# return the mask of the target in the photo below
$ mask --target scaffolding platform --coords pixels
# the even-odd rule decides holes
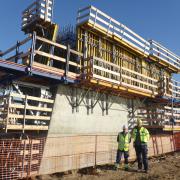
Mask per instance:
[[[4,58],[0,60],[0,69],[8,75],[11,74],[24,76],[44,78],[52,80],[59,82],[76,83],[80,75],[80,67],[81,69],[80,61],[83,55],[67,46],[62,45],[44,38],[35,35],[31,36],[22,41],[17,43],[17,44],[2,53],[2,58]],[[42,46],[49,45],[49,49],[43,50]],[[57,54],[51,52],[51,47],[53,47]]]
[[[37,96],[37,92],[40,91],[40,85],[38,89],[38,87],[34,87],[36,90],[36,94],[32,94],[33,91],[29,90],[33,88],[33,87],[32,85],[29,89],[27,84],[25,83],[14,83],[16,84],[12,84],[11,91],[6,90],[0,97],[0,125],[1,131],[7,132],[12,131],[23,131],[21,132],[30,131],[47,131],[48,129],[51,117],[54,101],[48,93],[49,92],[45,89],[48,87],[43,87],[41,94],[41,96]],[[31,94],[33,95],[26,95],[28,94],[32,93]],[[24,92],[20,91],[22,89]],[[21,86],[22,88],[18,88]]]
[[[24,31],[27,35],[27,33],[31,33],[37,29],[39,27],[49,28],[50,25],[51,27],[53,16],[53,12],[54,0],[36,0],[24,10],[22,14],[22,31]]]

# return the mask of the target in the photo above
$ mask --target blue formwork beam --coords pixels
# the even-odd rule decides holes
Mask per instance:
[[[61,76],[44,72],[37,71],[33,69],[30,70],[31,72],[29,73],[29,67],[27,66],[18,66],[18,64],[9,64],[4,60],[0,60],[0,70],[7,73],[5,79],[4,76],[2,80],[0,80],[0,83],[5,83],[6,81],[13,80],[23,77],[27,76],[32,77],[34,76],[40,78],[44,78],[52,80],[58,82],[56,83],[60,83],[71,84],[78,83],[78,81],[76,80],[74,80],[64,76]]]
[[[79,81],[75,79],[71,79],[65,76],[62,76],[49,73],[37,71],[36,70],[32,70],[31,72],[31,76],[45,77],[45,78],[54,80],[60,83],[71,84],[78,83]]]
[[[23,67],[17,66],[13,64],[9,64],[5,63],[4,59],[3,61],[0,61],[0,70],[2,70],[11,74],[10,71],[16,72],[19,73],[26,73],[26,66]]]

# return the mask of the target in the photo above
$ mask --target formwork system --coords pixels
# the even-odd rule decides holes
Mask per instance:
[[[70,44],[57,42],[58,25],[53,22],[53,0],[37,0],[22,13],[22,29],[28,36],[25,40],[19,41],[13,46],[0,54],[0,82],[1,86],[0,107],[0,129],[7,134],[14,132],[21,132],[29,135],[39,133],[43,138],[39,139],[27,136],[30,139],[20,139],[12,141],[5,139],[0,139],[0,163],[1,173],[0,179],[6,178],[13,179],[21,178],[33,175],[61,172],[68,170],[100,165],[114,162],[116,150],[116,135],[111,135],[57,136],[44,138],[48,133],[53,113],[58,110],[53,108],[57,92],[55,86],[62,84],[74,90],[72,94],[77,93],[77,88],[82,90],[80,99],[72,97],[68,99],[69,103],[72,107],[72,114],[75,109],[78,113],[78,107],[83,101],[86,105],[87,109],[93,113],[93,109],[99,100],[103,99],[101,106],[102,111],[108,116],[108,108],[112,105],[107,102],[110,95],[116,98],[122,97],[127,98],[132,101],[129,113],[129,126],[134,126],[134,122],[136,118],[141,117],[146,127],[157,134],[160,132],[167,135],[160,135],[152,136],[149,146],[150,150],[149,155],[152,156],[179,150],[179,143],[180,119],[180,83],[172,79],[172,73],[180,73],[180,57],[169,50],[160,44],[153,40],[147,41],[127,27],[93,6],[86,7],[78,11],[76,30],[76,40],[71,44],[76,44],[76,48],[72,48]],[[142,102],[139,106],[134,107],[133,102],[136,98]],[[97,97],[90,102],[90,93],[96,93]],[[135,158],[135,152],[131,151],[131,158]],[[35,164],[34,173],[31,167]],[[88,100],[84,102],[86,95]],[[39,157],[34,159],[30,157]],[[1,158],[5,155],[6,158]]]
[[[84,61],[84,72],[87,80],[94,83],[98,83],[108,87],[114,87],[111,89],[121,89],[126,90],[127,88],[131,91],[137,94],[139,93],[145,96],[149,96],[154,97],[164,95],[164,90],[166,86],[170,90],[169,84],[171,81],[171,74],[179,71],[180,66],[179,57],[159,44],[152,41],[149,42],[144,39],[125,26],[94,7],[91,6],[79,11],[77,20],[78,28],[77,26],[78,42],[78,51],[83,52],[87,59]],[[171,97],[171,92],[169,92]]]
[[[136,110],[138,113],[136,117],[141,117],[149,128],[161,128],[165,130],[179,130],[180,85],[179,82],[172,79],[172,73],[178,73],[180,68],[180,58],[172,52],[160,44],[153,40],[147,41],[143,38],[124,25],[120,23],[96,8],[91,6],[78,11],[77,26],[77,49],[84,54],[83,69],[84,83],[93,85],[97,84],[105,89],[109,89],[122,95],[128,95],[132,98],[134,96],[138,96],[146,98],[145,105],[144,107],[140,107]],[[170,122],[170,118],[173,122]]]
[[[48,130],[48,126],[50,121],[52,110],[52,108],[53,100],[49,99],[32,96],[25,95],[14,93],[10,93],[2,97],[3,105],[1,110],[2,126],[5,130],[7,133],[7,130],[23,130],[23,132],[26,130]]]

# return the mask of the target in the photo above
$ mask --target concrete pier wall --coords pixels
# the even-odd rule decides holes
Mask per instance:
[[[115,96],[108,96],[104,94],[99,93],[86,90],[78,89],[67,86],[62,86],[61,84],[58,88],[53,111],[49,130],[49,134],[94,134],[99,133],[97,134],[104,133],[102,134],[115,133],[121,131],[123,125],[128,125],[129,115],[130,110],[131,112],[131,100]]]
[[[116,155],[117,145],[116,139],[119,131],[122,131],[122,126],[127,125],[132,127],[134,124],[134,119],[130,117],[135,113],[136,106],[141,104],[139,100],[126,99],[126,98],[99,93],[95,91],[90,91],[77,88],[73,88],[69,86],[60,85],[57,90],[48,136],[45,144],[44,151],[39,174],[46,174],[65,171],[75,169],[92,166],[99,164],[113,163]],[[132,150],[132,154],[134,157],[134,153]]]

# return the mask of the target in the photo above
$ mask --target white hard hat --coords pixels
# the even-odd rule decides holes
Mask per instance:
[[[123,125],[123,130],[128,129],[126,125]]]

